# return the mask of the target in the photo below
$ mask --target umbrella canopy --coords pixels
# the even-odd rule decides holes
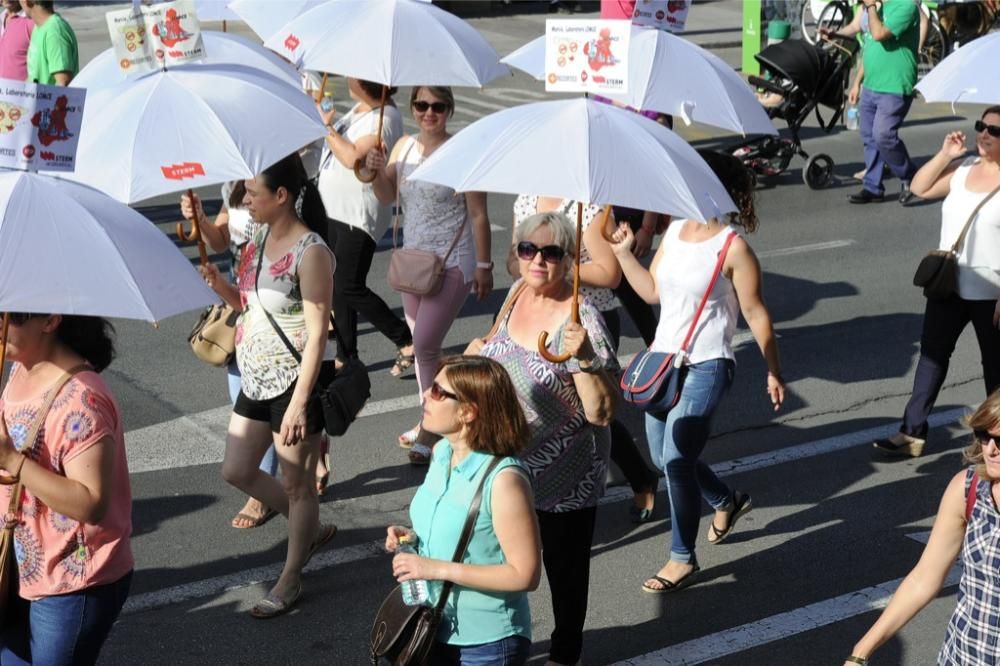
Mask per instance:
[[[217,298],[191,264],[157,227],[132,209],[91,188],[41,175],[18,171],[0,171],[0,312],[30,312],[117,317],[155,321],[218,302]]]
[[[778,134],[776,128],[744,79],[729,65],[715,55],[691,42],[671,33],[651,28],[632,26],[628,58],[629,93],[621,95],[608,95],[611,99],[636,109],[657,111],[679,117],[686,123],[696,122],[742,134]],[[545,37],[539,37],[504,58],[502,62],[526,72],[538,80],[543,80],[545,73]]]
[[[300,85],[300,75],[294,67],[260,45],[233,34],[214,31],[201,32],[207,58],[189,65],[241,65],[262,71],[297,87]],[[121,84],[127,77],[121,70],[113,49],[107,49],[99,54],[86,65],[73,79],[73,87],[98,88]]]
[[[415,0],[328,0],[297,17],[265,41],[265,45],[303,68],[354,77],[387,85],[441,85],[481,87],[493,79],[509,72],[491,45],[467,22],[426,2]],[[235,5],[251,0],[237,0]]]
[[[239,18],[227,5],[230,0],[194,0],[195,10],[197,16],[200,21],[222,21],[239,20]]]
[[[166,193],[255,176],[267,167],[328,133],[317,115],[314,101],[299,89],[252,68],[229,65],[186,65],[155,72],[120,85],[89,92],[81,131],[75,172],[61,177],[87,184],[129,204]]]
[[[927,102],[938,102],[984,104],[1000,104],[1000,87],[995,72],[996,63],[1000,57],[1000,33],[995,32],[978,38],[963,45],[949,55],[936,66],[917,84],[916,88]]]
[[[697,152],[672,131],[653,121],[633,113],[585,98],[521,105],[489,115],[458,132],[417,168],[410,178],[442,184],[459,191],[478,191],[557,196],[584,202],[620,205],[703,221],[737,209],[721,183]]]
[[[235,0],[228,3],[228,9],[246,23],[262,40],[266,40],[277,33],[285,25],[304,12],[325,2],[327,0]]]

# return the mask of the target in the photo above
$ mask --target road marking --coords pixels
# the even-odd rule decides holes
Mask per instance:
[[[124,609],[125,613],[149,610],[200,598],[221,594],[227,591],[276,579],[282,568],[282,564],[274,564],[131,596]],[[723,477],[869,444],[874,438],[890,435],[896,428],[890,424],[811,442],[777,451],[724,462],[711,467],[717,474]],[[318,554],[305,570],[310,572],[336,565],[348,564],[383,555],[383,541],[374,541]],[[968,410],[961,408],[932,414],[928,421],[931,429],[956,422]],[[599,505],[603,505],[630,500],[632,492],[623,486],[609,490]],[[739,636],[741,632],[737,629],[717,634],[716,644],[727,644],[730,633]],[[806,627],[764,641],[776,640],[812,627]],[[770,636],[764,629],[749,632],[750,636]],[[661,661],[621,663],[701,663]],[[697,643],[714,637],[706,637],[692,642]],[[839,602],[833,605],[838,608],[843,605]],[[803,612],[810,607],[791,612]],[[891,581],[893,589],[898,581]],[[660,489],[665,488],[661,479]]]
[[[804,245],[781,249],[767,250],[756,253],[759,258],[777,257],[817,251],[830,250],[853,245],[856,241],[852,239],[847,239]]]
[[[673,666],[702,664],[808,631],[829,625],[858,615],[885,608],[895,590],[903,579],[898,578],[878,585],[862,589],[743,625],[708,635],[615,663],[611,666]],[[949,572],[942,590],[958,585],[962,568],[956,563]]]

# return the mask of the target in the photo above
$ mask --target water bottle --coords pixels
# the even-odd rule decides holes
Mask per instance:
[[[320,105],[321,110],[325,113],[330,112],[334,107],[334,105],[332,97],[332,93],[328,92],[324,92],[323,96],[321,100]]]
[[[402,596],[405,603],[410,606],[423,605],[427,605],[429,600],[429,594],[427,580],[410,580],[402,583]],[[402,535],[399,539],[399,546],[396,552],[403,553],[418,554],[411,542],[411,537]]]
[[[852,131],[857,130],[859,126],[859,114],[857,105],[851,105],[847,107],[845,114],[845,128]]]

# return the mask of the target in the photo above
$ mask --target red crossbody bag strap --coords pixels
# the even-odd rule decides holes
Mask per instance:
[[[970,521],[972,513],[977,497],[977,487],[980,479],[978,473],[974,472],[971,480],[969,489],[966,500],[966,506],[965,515],[967,524]]]
[[[722,248],[719,253],[715,268],[707,289],[702,298],[694,318],[680,349],[680,354],[685,355],[694,334],[697,324],[717,281],[729,249],[733,241],[738,235],[734,232],[730,232]]]

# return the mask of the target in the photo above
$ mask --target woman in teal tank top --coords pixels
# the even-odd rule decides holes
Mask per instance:
[[[525,665],[530,650],[531,628],[528,593],[538,587],[541,570],[540,540],[530,481],[516,457],[528,439],[528,427],[511,381],[502,366],[488,358],[455,356],[444,359],[433,384],[424,391],[423,427],[444,437],[434,447],[427,475],[410,505],[411,528],[390,525],[385,548],[396,552],[400,537],[408,536],[418,544],[419,555],[397,553],[393,559],[393,574],[398,581],[428,580],[431,605],[437,603],[444,580],[454,583],[429,663],[463,665],[470,664]],[[502,459],[484,482],[482,503],[469,544],[461,563],[451,561],[477,487],[494,456]]]

